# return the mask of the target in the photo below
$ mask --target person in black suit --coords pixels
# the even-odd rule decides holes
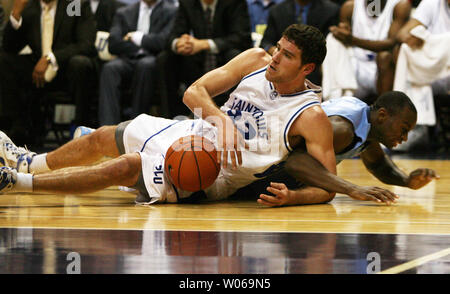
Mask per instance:
[[[2,34],[4,19],[4,12],[3,8],[0,2],[0,46],[1,48],[2,40],[2,35],[4,34]]]
[[[343,4],[343,3],[347,1],[348,0],[333,0],[331,1],[337,4],[341,7]]]
[[[318,28],[325,37],[329,32],[329,27],[338,24],[339,20],[339,6],[335,3],[328,0],[286,0],[271,8],[269,14],[267,27],[260,45],[263,48],[270,54],[274,51],[277,42],[280,38],[284,30],[290,25],[294,23],[304,23]],[[309,75],[309,80],[316,84],[321,85],[321,76],[320,69],[316,69],[313,73]]]
[[[90,5],[96,24],[97,36],[95,45],[100,54],[90,59],[95,69],[95,81],[92,85],[91,90],[92,103],[90,104],[89,111],[90,122],[89,125],[94,126],[98,125],[98,107],[99,85],[100,75],[102,67],[109,57],[105,53],[108,49],[108,34],[112,25],[113,19],[116,12],[120,7],[124,6],[124,4],[115,0],[89,0]],[[103,32],[100,36],[98,32]],[[76,128],[74,124],[73,128]]]
[[[31,127],[42,127],[44,123],[41,117],[36,117],[37,121],[27,122],[31,125],[25,125],[28,115],[25,111],[29,108],[40,107],[32,104],[38,100],[36,96],[20,95],[22,89],[29,89],[38,94],[53,89],[67,89],[71,95],[77,107],[76,114],[76,120],[83,122],[85,113],[84,109],[89,100],[87,98],[87,90],[93,71],[89,56],[94,56],[96,53],[94,45],[95,37],[95,24],[88,2],[81,1],[79,13],[75,11],[75,15],[70,16],[68,6],[71,2],[60,0],[14,0],[12,12],[4,30],[3,41],[3,48],[6,53],[0,53],[0,79],[2,95],[1,111],[2,121],[5,128],[11,127],[10,133],[19,141],[30,141],[30,137],[36,130]],[[17,55],[25,45],[29,45],[32,51],[30,55]],[[43,30],[48,27],[45,35]],[[48,7],[48,17],[45,11]]]
[[[206,72],[223,65],[240,53],[252,46],[250,23],[246,0],[180,0],[177,14],[174,25],[169,38],[170,49],[159,56],[160,73],[163,78],[161,89],[161,100],[168,99],[170,107],[166,116],[173,117],[177,115],[184,115],[190,113],[189,109],[183,104],[178,91],[180,83],[183,82],[188,86]]]
[[[109,32],[113,21],[113,18],[118,8],[122,7],[123,4],[114,0],[89,0],[90,2],[91,10],[95,17],[97,31],[102,31]]]
[[[100,78],[99,113],[99,125],[107,125],[116,124],[122,120],[121,101],[121,87],[124,81],[128,82],[131,78],[132,99],[131,104],[131,112],[126,119],[131,119],[143,112],[150,112],[151,99],[154,95],[157,74],[156,63],[156,55],[165,48],[176,11],[176,7],[166,1],[158,0],[141,0],[140,2],[123,7],[117,10],[110,32],[109,43],[109,52],[119,57],[104,64]]]

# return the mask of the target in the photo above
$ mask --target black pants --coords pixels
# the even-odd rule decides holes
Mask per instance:
[[[187,56],[177,55],[171,51],[167,50],[162,52],[158,57],[157,63],[160,74],[159,84],[161,104],[167,104],[167,113],[164,113],[164,116],[172,118],[178,115],[186,115],[190,114],[190,110],[182,101],[183,93],[179,93],[180,84],[183,83],[188,87],[205,73],[204,69],[205,55],[201,53],[193,56]],[[217,67],[224,65],[233,58],[243,51],[236,49],[231,49],[217,55]],[[229,91],[215,98],[216,105],[222,105],[228,99]]]
[[[32,55],[19,55],[0,52],[0,97],[1,101],[0,106],[1,128],[12,133],[12,137],[16,136],[19,141],[29,142],[29,133],[37,128],[42,128],[44,123],[40,109],[40,99],[46,92],[58,90],[67,91],[76,107],[75,125],[89,124],[89,118],[87,109],[89,105],[95,84],[95,79],[94,66],[90,58],[80,55],[74,56],[69,60],[67,64],[59,64],[58,74],[52,82],[45,84],[44,88],[38,89],[32,82],[32,73],[38,60]]]
[[[155,81],[157,76],[156,59],[153,55],[149,55],[134,59],[124,58],[117,58],[104,64],[101,71],[99,87],[99,121],[100,125],[111,125],[118,124],[122,119],[122,105],[121,92],[123,85],[131,82],[131,112],[132,112],[127,119],[131,119],[142,113],[148,113],[150,109],[150,105],[154,104]]]

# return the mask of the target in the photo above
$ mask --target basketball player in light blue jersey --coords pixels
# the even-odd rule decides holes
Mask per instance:
[[[344,97],[330,100],[322,103],[322,107],[326,113],[333,127],[334,138],[333,142],[337,163],[345,159],[349,159],[360,156],[368,171],[385,184],[408,187],[412,189],[418,189],[439,177],[434,170],[423,168],[417,169],[407,175],[397,167],[383,151],[380,144],[392,148],[408,139],[408,132],[416,125],[417,113],[416,108],[404,93],[392,91],[381,95],[371,107],[355,97]],[[353,198],[361,200],[373,200],[351,193],[355,189],[352,184],[330,173],[305,152],[299,148],[290,155],[285,166],[285,174],[278,174],[274,182],[270,183],[270,177],[265,182],[257,185],[271,185],[266,189],[276,196],[272,196],[262,193],[258,202],[268,206],[294,205],[322,203],[330,201],[329,193],[324,193],[321,189],[300,187],[288,189],[285,184],[278,181],[283,180],[291,184],[296,180],[309,185],[329,191],[346,194]],[[308,198],[304,189],[313,189]],[[386,199],[387,204],[394,202]],[[292,175],[296,179],[290,178],[288,174]]]
[[[225,65],[206,74],[190,86],[184,94],[183,102],[202,119],[178,121],[164,119],[143,114],[134,119],[115,126],[104,126],[49,153],[36,155],[14,145],[7,135],[1,133],[0,158],[5,166],[0,169],[0,192],[25,192],[82,193],[96,191],[111,186],[133,187],[139,191],[137,203],[174,203],[191,196],[192,192],[182,190],[174,186],[163,171],[165,153],[175,140],[188,135],[204,136],[215,144],[222,167],[214,183],[204,191],[209,201],[223,199],[262,176],[267,175],[300,145],[305,146],[308,153],[321,163],[331,173],[336,175],[336,162],[333,148],[332,127],[320,104],[321,89],[308,81],[305,77],[322,63],[326,53],[325,37],[316,28],[305,25],[292,25],[285,30],[272,57],[260,48],[252,48],[237,56]],[[384,201],[395,197],[393,193],[384,189],[376,188],[354,191],[358,196]],[[214,102],[212,98],[238,85],[220,109]],[[101,164],[91,165],[103,156],[114,158]],[[67,167],[74,167],[68,170],[59,170]],[[335,193],[328,193],[331,198]]]

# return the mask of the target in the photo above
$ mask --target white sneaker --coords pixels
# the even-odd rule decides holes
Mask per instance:
[[[9,167],[23,173],[30,173],[29,166],[31,164],[32,158],[37,154],[29,151],[25,148],[21,147],[17,147],[7,135],[0,130],[0,167],[3,166]]]
[[[95,131],[95,129],[83,126],[80,126],[76,128],[74,133],[73,138],[74,139],[87,135]]]

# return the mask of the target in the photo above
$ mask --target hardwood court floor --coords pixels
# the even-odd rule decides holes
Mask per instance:
[[[397,204],[390,206],[358,201],[340,194],[329,204],[291,207],[267,208],[249,200],[202,204],[163,204],[145,207],[134,205],[134,196],[113,188],[85,195],[23,194],[0,195],[0,229],[0,272],[26,272],[25,267],[17,269],[11,264],[14,258],[27,260],[25,252],[16,249],[18,239],[41,252],[45,258],[45,252],[55,251],[53,258],[57,261],[61,252],[79,251],[92,259],[108,257],[115,258],[126,256],[131,263],[116,267],[104,262],[101,268],[93,261],[94,266],[85,268],[84,272],[127,273],[332,273],[361,273],[365,271],[367,254],[374,251],[384,255],[381,271],[413,261],[412,265],[396,269],[392,272],[427,272],[450,273],[450,257],[447,252],[450,245],[450,162],[443,160],[410,160],[403,159],[395,161],[405,172],[421,167],[434,168],[442,178],[417,191],[383,185],[367,172],[360,160],[347,160],[338,166],[339,175],[355,183],[363,185],[375,185],[390,188],[400,196]],[[46,268],[44,261],[39,261],[32,272],[60,272],[56,266]],[[148,255],[158,261],[155,265],[144,257]],[[316,258],[323,259],[321,264],[315,262]],[[187,264],[191,267],[180,267],[180,264]],[[355,250],[351,255],[348,246]],[[426,260],[416,260],[426,255]],[[313,256],[312,261],[306,256]]]

